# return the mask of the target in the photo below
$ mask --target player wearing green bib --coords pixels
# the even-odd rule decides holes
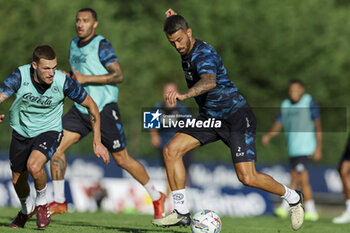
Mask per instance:
[[[126,146],[126,140],[117,102],[118,100],[118,89],[117,84],[121,83],[124,78],[120,64],[112,46],[104,37],[95,34],[95,30],[98,24],[96,12],[90,8],[85,8],[78,11],[76,18],[76,29],[78,36],[70,43],[70,52],[69,61],[73,71],[72,78],[81,83],[96,103],[99,109],[101,117],[101,130],[102,142],[107,148],[118,165],[130,173],[137,181],[143,185],[150,195],[154,206],[155,218],[161,218],[164,211],[164,205],[165,195],[157,190],[154,186],[142,164],[137,161],[129,155]],[[66,165],[65,154],[65,150],[85,136],[91,131],[91,127],[86,110],[76,104],[63,118],[63,126],[64,136],[61,144],[54,156],[51,162],[51,171],[54,187],[54,200],[49,207],[51,215],[60,214],[67,212],[67,205],[64,194],[64,177]]]
[[[285,133],[287,144],[288,153],[290,158],[290,164],[291,168],[290,172],[291,176],[291,182],[290,187],[294,189],[300,187],[305,197],[305,220],[312,221],[317,221],[319,216],[316,210],[314,201],[312,195],[312,190],[309,181],[309,176],[307,166],[310,159],[311,158],[317,161],[321,159],[322,155],[322,135],[321,120],[319,108],[315,100],[309,94],[305,93],[305,88],[300,80],[292,80],[289,85],[289,98],[284,100],[281,105],[280,113],[275,122],[268,133],[262,137],[262,141],[263,145],[267,145],[271,139],[279,133],[283,128]],[[285,218],[288,216],[288,204],[283,201],[280,207],[275,210],[275,214],[280,217]]]
[[[100,127],[100,116],[97,106],[81,85],[61,72],[56,70],[57,64],[56,54],[50,46],[44,45],[37,47],[33,53],[33,62],[19,67],[13,72],[8,77],[0,86],[0,104],[15,93],[15,100],[12,105],[9,112],[9,123],[13,130],[10,151],[10,161],[14,187],[22,206],[21,210],[9,226],[13,228],[23,228],[28,219],[36,213],[38,227],[46,227],[50,222],[50,216],[48,212],[48,203],[46,197],[46,173],[44,167],[45,163],[52,157],[61,142],[62,136],[62,123],[63,101],[66,96],[87,109],[89,113],[94,133],[94,151],[97,157],[102,157],[105,163],[109,163],[109,155],[107,149],[101,144]],[[35,204],[30,195],[30,188],[28,182],[28,173],[32,176],[35,184],[36,192],[36,197]],[[3,113],[0,117],[0,123],[4,119],[5,115]]]

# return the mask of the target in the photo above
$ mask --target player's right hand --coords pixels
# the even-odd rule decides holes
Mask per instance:
[[[102,158],[105,164],[108,164],[110,162],[110,158],[109,153],[106,147],[100,142],[98,143],[94,143],[94,149],[93,147],[95,155],[99,158]]]
[[[269,144],[270,138],[268,135],[264,135],[262,138],[262,142],[263,146],[267,146]]]
[[[177,15],[177,14],[174,10],[170,8],[171,9],[168,9],[165,13],[165,14],[167,18],[173,15]]]
[[[75,73],[71,78],[76,80],[77,81],[81,84],[84,84],[86,81],[83,74],[73,67],[72,68],[72,69]]]
[[[3,115],[2,113],[0,116],[0,124],[2,122],[5,117],[4,113]]]

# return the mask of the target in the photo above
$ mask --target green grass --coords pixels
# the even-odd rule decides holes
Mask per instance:
[[[169,228],[159,228],[152,225],[151,222],[152,216],[148,215],[132,214],[133,215],[123,214],[117,214],[101,212],[93,213],[80,213],[76,212],[63,215],[57,215],[53,217],[49,226],[44,229],[38,229],[36,226],[36,216],[28,221],[24,229],[12,229],[8,227],[9,224],[16,215],[18,210],[13,208],[0,208],[0,232],[24,232],[67,233],[71,232],[86,233],[155,233],[164,232],[172,233],[191,232],[190,228],[181,228],[177,227]],[[236,218],[222,217],[223,225],[221,233],[282,233],[295,232],[291,229],[289,220],[281,220],[275,217],[268,216],[247,218]],[[349,232],[349,225],[335,225],[331,223],[331,218],[321,218],[317,223],[306,222],[302,228],[297,232],[304,233],[341,233]]]

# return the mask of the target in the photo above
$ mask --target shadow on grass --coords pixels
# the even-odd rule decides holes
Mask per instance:
[[[58,220],[51,220],[52,223],[60,225],[69,226],[87,227],[91,227],[100,228],[107,230],[118,230],[118,232],[136,233],[153,232],[160,232],[179,233],[183,233],[183,231],[179,231],[168,228],[156,228],[151,229],[141,228],[123,227],[111,226],[107,226],[92,224],[86,223],[88,222],[78,221],[70,221],[68,224],[66,221]]]

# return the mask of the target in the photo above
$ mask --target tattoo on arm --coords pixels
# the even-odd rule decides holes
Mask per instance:
[[[119,62],[112,62],[112,63],[108,65],[107,69],[109,72],[109,73],[106,77],[107,83],[120,83],[124,80],[124,76],[123,76]]]
[[[209,73],[201,75],[201,79],[191,88],[186,92],[184,94],[187,100],[187,98],[188,98],[197,96],[207,92],[212,89],[216,86],[216,75],[211,73]]]
[[[5,101],[8,97],[7,95],[1,92],[0,93],[0,104]]]

